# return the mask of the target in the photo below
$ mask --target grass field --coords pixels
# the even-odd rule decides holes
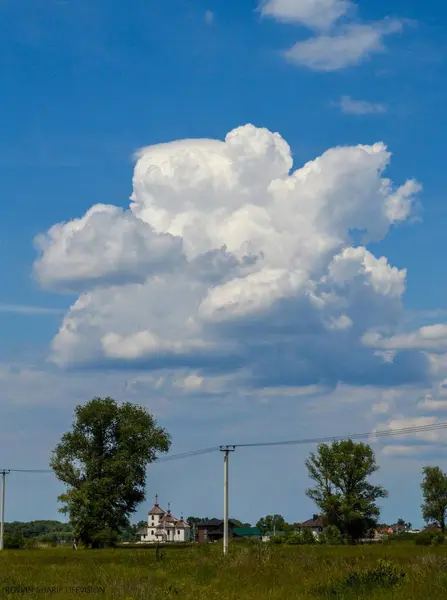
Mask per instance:
[[[246,545],[234,544],[229,555],[225,558],[221,556],[221,546],[213,545],[156,549],[77,550],[67,549],[7,550],[0,553],[0,597],[6,600],[21,597],[71,600],[83,597],[128,600],[152,600],[172,598],[202,600],[288,600],[298,598],[360,598],[412,600],[440,600],[447,597],[447,547],[422,547],[404,543],[400,544],[348,547],[310,546],[275,546],[268,544]]]

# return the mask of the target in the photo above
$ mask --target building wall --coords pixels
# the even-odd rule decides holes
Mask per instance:
[[[141,535],[141,542],[152,543],[168,541],[166,542],[186,542],[190,541],[190,528],[166,528],[164,536],[155,535],[156,529],[160,522],[162,515],[148,515],[147,522],[147,535]]]

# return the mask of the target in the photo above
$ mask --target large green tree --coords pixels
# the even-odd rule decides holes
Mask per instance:
[[[129,516],[136,511],[137,507],[145,498],[146,466],[155,460],[158,453],[167,452],[170,446],[170,437],[164,429],[158,426],[152,415],[144,408],[127,402],[120,405],[110,397],[95,399],[76,407],[74,420],[71,430],[64,434],[54,450],[50,464],[59,480],[65,484],[67,489],[58,499],[65,505],[59,511],[69,515],[74,534],[85,546],[96,547],[113,544],[118,538],[121,530],[129,525]]]
[[[423,480],[421,486],[423,497],[422,512],[424,521],[438,524],[444,534],[446,527],[447,499],[447,474],[442,471],[438,466],[432,467],[427,466],[423,468]]]
[[[268,515],[260,519],[256,524],[263,534],[274,531],[284,531],[286,528],[286,524],[285,520],[283,516],[278,514]]]
[[[334,525],[351,540],[355,541],[367,534],[370,529],[376,525],[379,511],[376,501],[387,496],[387,492],[381,486],[370,483],[368,479],[378,468],[373,450],[369,445],[348,440],[336,441],[331,444],[319,444],[317,453],[312,453],[306,462],[309,476],[316,485],[312,488],[308,489],[306,493],[314,501],[321,511],[326,525]]]

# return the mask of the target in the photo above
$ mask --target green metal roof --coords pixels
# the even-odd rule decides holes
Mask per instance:
[[[247,537],[250,536],[261,536],[262,534],[260,529],[256,527],[242,527],[240,528],[235,528],[232,530],[234,535],[239,536]]]

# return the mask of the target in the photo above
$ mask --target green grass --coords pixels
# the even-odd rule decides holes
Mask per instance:
[[[184,600],[275,600],[337,598],[357,598],[413,600],[440,600],[447,597],[447,547],[423,547],[403,543],[386,545],[369,545],[353,547],[252,545],[234,544],[228,557],[221,556],[221,545],[170,547],[158,551],[154,548],[146,549],[124,548],[96,551],[63,549],[7,550],[0,553],[0,598],[7,600],[23,597],[30,599],[70,600],[81,597],[128,600],[153,600],[173,598]],[[15,587],[29,588],[22,596]],[[96,586],[99,593],[91,593]]]

